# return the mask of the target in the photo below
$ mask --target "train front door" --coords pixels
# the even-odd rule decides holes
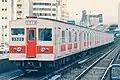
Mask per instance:
[[[27,28],[26,31],[26,40],[27,52],[26,56],[29,57],[36,57],[36,28]]]

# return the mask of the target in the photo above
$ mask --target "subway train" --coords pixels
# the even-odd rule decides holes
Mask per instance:
[[[75,58],[83,52],[91,49],[105,45],[113,42],[114,41],[114,37],[113,34],[111,34],[88,28],[83,26],[75,25],[60,21],[52,19],[42,18],[38,18],[30,16],[26,16],[28,17],[22,19],[10,21],[10,30],[9,38],[10,36],[9,47],[9,52],[10,52],[9,56],[9,60],[15,63],[24,71],[38,71],[42,69],[52,69],[57,68],[75,60]]]

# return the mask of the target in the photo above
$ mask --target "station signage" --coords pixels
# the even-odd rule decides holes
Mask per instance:
[[[27,25],[37,25],[38,24],[37,20],[26,20],[25,23]]]

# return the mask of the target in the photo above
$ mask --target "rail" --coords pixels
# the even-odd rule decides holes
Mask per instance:
[[[111,62],[103,75],[101,79],[101,80],[105,80],[106,76],[107,75],[109,71],[112,66],[112,65],[116,59],[120,52],[120,49],[119,52]]]
[[[102,56],[91,65],[85,70],[74,79],[75,80],[80,80],[88,71],[100,61],[106,57],[107,55],[115,50],[117,46],[116,47],[110,50],[105,54]]]

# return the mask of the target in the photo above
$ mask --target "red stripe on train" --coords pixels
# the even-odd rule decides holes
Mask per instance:
[[[84,42],[84,46],[86,47],[87,46],[87,42]]]
[[[66,51],[66,46],[67,45],[63,44],[61,46],[61,51]]]
[[[43,54],[53,54],[53,46],[37,46],[37,53],[41,54],[45,53]]]
[[[74,43],[74,48],[78,48],[78,44],[76,43]]]
[[[68,44],[68,50],[71,50],[72,48],[72,44]]]
[[[10,53],[25,53],[25,46],[9,46]],[[17,51],[17,49],[21,49],[21,51]]]

